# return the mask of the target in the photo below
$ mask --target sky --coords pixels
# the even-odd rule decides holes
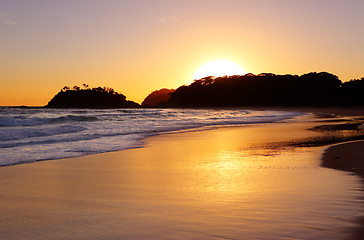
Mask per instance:
[[[199,67],[207,62],[219,59],[229,60],[239,65],[248,73],[300,74],[324,71],[335,74],[343,81],[364,77],[364,1],[358,0],[182,0],[0,0],[0,106],[43,106],[64,86],[82,86],[83,82],[93,87],[101,86],[111,87],[127,96],[127,99],[141,103],[150,92],[163,88],[174,88],[193,82],[193,76]]]

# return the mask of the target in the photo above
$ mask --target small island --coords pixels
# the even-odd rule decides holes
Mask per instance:
[[[138,108],[141,106],[139,104],[132,101],[126,100],[126,96],[120,93],[116,92],[112,88],[106,87],[89,88],[88,84],[83,84],[84,88],[82,89],[76,85],[72,89],[67,86],[63,87],[58,94],[55,95],[48,103],[45,107],[50,108]]]

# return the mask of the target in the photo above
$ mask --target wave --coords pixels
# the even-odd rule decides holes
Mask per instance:
[[[94,116],[90,116],[74,115],[68,115],[66,116],[47,120],[51,123],[55,123],[72,122],[72,121],[79,122],[96,121],[98,120],[98,118]]]
[[[53,118],[28,117],[26,116],[15,116],[7,118],[0,118],[0,127],[4,127],[23,126],[35,126],[49,124],[53,124],[71,122],[80,122],[93,121],[97,121],[98,119],[97,117],[93,116],[71,115],[68,115],[64,116]]]
[[[86,110],[48,109],[12,110],[4,109],[0,114],[0,165],[11,165],[15,163],[26,162],[81,156],[90,154],[128,149],[142,146],[142,141],[145,137],[173,132],[186,131],[195,131],[199,129],[212,128],[226,125],[271,123],[301,115],[301,113],[285,112],[244,110],[234,109],[229,110],[203,109],[119,109],[111,110],[99,109],[95,110],[91,109]]]
[[[83,126],[64,125],[60,126],[41,127],[43,128],[35,127],[18,128],[2,129],[0,137],[0,147],[7,147],[12,146],[13,143],[9,141],[15,141],[20,140],[24,141],[27,139],[47,137],[51,136],[54,137],[65,134],[73,134],[81,132],[87,130],[87,128]]]

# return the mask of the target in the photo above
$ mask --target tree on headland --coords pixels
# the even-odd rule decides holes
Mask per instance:
[[[67,86],[64,86],[61,91],[66,91],[71,89]]]

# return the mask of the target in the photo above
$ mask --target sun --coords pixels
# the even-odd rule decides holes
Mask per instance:
[[[194,74],[194,79],[199,79],[210,76],[219,77],[224,76],[239,75],[243,75],[246,73],[242,67],[235,63],[227,60],[218,59],[220,60],[216,60],[208,62],[201,66]]]

